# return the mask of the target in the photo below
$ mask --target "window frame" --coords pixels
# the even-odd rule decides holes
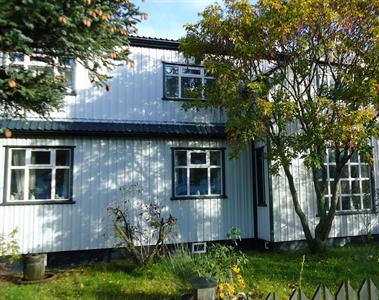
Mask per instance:
[[[214,79],[214,77],[205,75],[206,70],[203,65],[194,64],[174,63],[162,61],[163,71],[163,81],[162,79],[163,87],[163,93],[162,100],[175,101],[192,101],[197,100],[204,101],[208,100],[204,96],[204,94],[202,94],[201,98],[191,98],[183,97],[181,91],[181,77],[194,78],[200,78],[203,88],[205,84],[205,80],[210,79]],[[178,78],[178,85],[179,97],[168,97],[166,94],[166,79],[167,73],[166,75],[165,69],[166,71],[166,66],[174,66],[179,68],[178,75],[168,75],[169,76],[173,76]],[[190,74],[182,76],[181,71],[182,68],[188,68],[199,69],[201,73],[200,75]]]
[[[254,159],[254,185],[255,189],[254,194],[257,200],[257,207],[267,207],[267,202],[266,195],[268,194],[266,190],[266,172],[267,174],[266,165],[266,158],[265,160],[266,151],[265,146],[261,146],[254,149],[254,155],[253,159]]]
[[[226,196],[225,169],[225,148],[215,147],[172,147],[172,157],[171,161],[172,165],[172,179],[171,177],[172,185],[172,195],[171,200],[180,200],[213,199],[220,199],[229,198]],[[219,151],[221,156],[221,165],[216,168],[221,168],[221,194],[192,195],[188,195],[189,190],[187,190],[187,195],[176,195],[176,183],[175,170],[178,168],[175,164],[175,151],[187,151],[187,163],[188,161],[188,157],[191,152],[205,152],[207,157],[209,156],[211,151]],[[179,166],[179,168],[185,168],[187,171],[187,175],[191,168],[205,168],[206,165],[207,170],[212,169],[212,165],[208,164],[200,164],[197,166],[191,164],[187,164],[187,166]],[[188,181],[189,183],[191,177],[187,176],[187,189],[189,188]],[[210,179],[209,171],[207,175],[208,183]],[[210,188],[208,185],[208,192]]]
[[[3,200],[0,206],[27,205],[63,204],[74,204],[73,197],[74,150],[76,146],[35,146],[9,145],[4,146],[5,150],[4,179]],[[34,199],[12,200],[10,199],[11,183],[11,169],[25,169],[24,182],[27,182],[29,178],[29,169],[45,169],[47,168],[52,170],[52,174],[51,185],[52,183],[51,194],[54,192],[53,185],[55,181],[53,174],[56,174],[56,170],[63,169],[69,170],[69,185],[68,198],[64,199]],[[33,150],[50,152],[50,164],[33,164],[25,162],[25,166],[11,166],[12,156],[12,150],[26,150],[25,158],[30,160],[30,155]],[[70,150],[70,160],[68,166],[57,166],[53,160],[55,157],[52,153],[56,153],[57,150]],[[29,187],[24,184],[23,193],[28,193],[27,188]]]
[[[361,162],[361,156],[357,151],[357,162],[351,162],[351,159],[346,163],[344,167],[347,167],[348,173],[348,177],[344,177],[340,179],[340,186],[342,181],[349,182],[349,188],[352,192],[352,183],[356,178],[359,181],[360,193],[353,193],[345,194],[340,191],[337,202],[336,215],[346,215],[359,214],[376,213],[376,198],[375,183],[374,168],[365,162]],[[330,178],[330,166],[335,166],[335,162],[329,162],[329,154],[332,149],[328,149],[324,164],[327,170],[327,192],[325,196],[330,202],[331,194],[331,184],[334,180]],[[370,185],[370,192],[369,196],[371,208],[364,208],[364,198],[367,194],[363,193],[362,181],[368,181]],[[342,197],[350,197],[350,210],[343,209],[342,202]],[[361,208],[357,209],[354,208],[354,204],[352,198],[359,195]],[[359,177],[351,177],[351,166],[358,166],[358,171]],[[361,165],[363,165],[367,166],[368,170],[368,177],[362,177]]]
[[[49,67],[45,62],[37,60],[33,60],[33,55],[27,55],[23,53],[15,52],[10,54],[8,53],[2,53],[2,59],[1,57],[2,64],[8,67],[20,67],[26,70],[35,67],[40,68]],[[64,94],[68,96],[76,96],[75,87],[75,70],[76,64],[74,59],[68,59],[68,62],[63,65],[59,65],[59,61],[58,58],[55,58],[54,61],[55,66],[51,66],[54,76],[62,75],[59,70],[60,69],[71,70],[71,84],[66,86],[66,90]],[[12,55],[16,55],[20,53],[23,57],[23,61],[15,61],[12,59]]]

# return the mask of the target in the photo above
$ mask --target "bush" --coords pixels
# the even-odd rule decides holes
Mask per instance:
[[[16,239],[17,229],[14,229],[13,231],[8,234],[0,234],[0,271],[6,268],[8,264],[8,263],[12,263],[19,259],[19,247],[18,243]]]

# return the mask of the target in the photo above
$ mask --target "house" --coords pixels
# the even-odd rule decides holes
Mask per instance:
[[[236,226],[241,230],[242,238],[277,244],[304,239],[300,223],[295,213],[285,175],[271,176],[268,162],[265,158],[266,144],[259,141],[249,147],[235,160],[229,160],[230,149],[226,141],[224,114],[215,110],[182,110],[182,103],[191,99],[187,89],[206,84],[212,79],[203,67],[188,63],[178,51],[178,41],[133,36],[131,40],[131,56],[136,66],[119,66],[112,72],[111,91],[94,87],[90,84],[85,71],[79,64],[70,67],[72,92],[66,96],[63,110],[52,114],[51,119],[41,119],[35,116],[28,116],[27,120],[1,119],[0,128],[9,128],[14,136],[10,138],[0,137],[0,233],[6,233],[18,227],[18,238],[22,253],[76,251],[106,249],[114,247],[114,238],[107,230],[107,206],[121,197],[119,188],[138,184],[142,192],[128,195],[135,210],[135,204],[157,201],[177,219],[175,242],[184,243],[224,240],[231,227]],[[357,155],[349,162],[342,180],[343,187],[339,206],[330,237],[347,237],[379,232],[379,217],[376,210],[375,190],[379,182],[379,144],[373,144],[375,163],[373,169]],[[299,160],[294,161],[293,170],[302,205],[313,229],[317,218],[317,207],[310,176]],[[333,163],[326,162],[329,172],[333,172]],[[19,57],[20,64],[31,63],[27,60]]]

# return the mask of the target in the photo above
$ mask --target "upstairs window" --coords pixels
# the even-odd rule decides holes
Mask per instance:
[[[163,63],[164,75],[164,93],[163,98],[170,100],[182,100],[205,99],[204,88],[212,83],[214,79],[202,66],[185,65],[175,64]]]
[[[373,193],[372,195],[373,177],[369,165],[362,155],[355,153],[343,168],[340,181],[340,193],[338,197],[337,210],[343,212],[369,210],[373,210]],[[328,187],[327,198],[330,202],[332,191],[334,184],[334,180],[336,169],[336,165],[333,150],[329,149],[325,165],[327,166],[328,182]]]
[[[59,63],[58,59],[55,59],[56,66],[46,65],[48,64],[43,61],[43,57],[31,56],[24,55],[23,53],[11,53],[11,54],[3,56],[3,63],[11,68],[15,70],[30,70],[36,75],[43,73],[43,72],[50,76],[63,76],[65,80],[66,88],[68,94],[74,92],[74,68],[75,62],[71,59],[65,59]]]
[[[176,199],[184,198],[223,197],[224,195],[224,152],[222,149],[173,149],[173,176],[173,198]]]
[[[72,148],[8,148],[8,159],[6,173],[6,191],[8,203],[16,203],[32,201],[43,202],[48,200],[61,201],[67,201],[71,199],[72,183]]]

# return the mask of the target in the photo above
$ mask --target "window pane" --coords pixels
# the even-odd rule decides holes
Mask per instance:
[[[32,151],[31,154],[31,164],[50,164],[50,151]]]
[[[23,53],[15,53],[17,52],[10,54],[10,60],[14,63],[22,63],[24,62],[24,58],[25,58]]]
[[[329,149],[328,151],[329,153],[328,158],[329,156],[329,162],[331,163],[335,163],[335,155],[334,151]]]
[[[349,194],[351,193],[349,185],[349,181],[341,181],[341,194]]]
[[[370,181],[368,180],[362,180],[362,193],[366,194],[370,194]]]
[[[330,165],[329,168],[329,174],[330,178],[335,178],[336,172],[336,166],[334,165]]]
[[[190,169],[190,194],[193,195],[204,195],[208,194],[208,185],[207,168],[194,168]]]
[[[341,178],[349,178],[348,170],[348,166],[345,165],[342,169],[341,176]]]
[[[10,196],[10,200],[24,200],[24,193],[23,195],[24,187],[24,181],[25,171],[23,170],[11,170],[11,179]]]
[[[370,195],[367,195],[363,196],[363,205],[364,209],[370,209],[372,204],[371,197]]]
[[[353,208],[356,209],[361,209],[361,197],[359,196],[353,196],[352,198],[353,204]]]
[[[212,165],[221,166],[221,151],[210,151],[210,164]]]
[[[191,155],[191,164],[206,164],[206,153],[204,152],[192,152]]]
[[[369,169],[368,165],[361,165],[361,177],[364,178],[369,178]]]
[[[24,166],[25,164],[25,150],[12,150],[12,163],[11,161],[12,166]]]
[[[165,74],[173,74],[177,75],[179,72],[179,70],[177,66],[167,66],[166,64],[165,69]]]
[[[50,199],[51,197],[51,169],[30,169],[29,174],[29,198],[30,200],[39,199]]]
[[[68,91],[72,91],[73,89],[73,68],[71,67],[61,67],[59,68],[58,69],[59,75],[63,77],[65,81],[65,85]]]
[[[350,165],[351,177],[354,178],[359,178],[359,166],[357,165],[352,165],[351,167]]]
[[[167,76],[165,80],[165,96],[167,97],[178,98],[179,96],[179,81],[178,77]]]
[[[35,76],[41,75],[44,74],[48,76],[54,76],[54,72],[52,67],[42,66],[30,66],[29,68]]]
[[[355,152],[354,153],[350,159],[350,162],[354,162],[357,163],[358,161],[358,154],[359,153]]]
[[[197,98],[201,97],[201,87],[202,83],[201,78],[196,78],[182,77],[181,80],[181,84],[182,98]]]
[[[360,181],[358,180],[354,180],[356,181],[352,181],[352,193],[355,194],[360,194]]]
[[[201,75],[201,70],[199,69],[184,67],[186,68],[182,68],[182,73],[185,74],[190,74]]]
[[[69,197],[69,170],[67,169],[57,169],[56,172],[56,192],[55,199],[68,199]]]
[[[342,203],[342,210],[350,210],[351,208],[351,206],[350,197],[341,197]]]
[[[56,150],[56,165],[59,166],[69,166],[70,164],[70,150]]]
[[[214,168],[210,169],[210,174],[211,194],[221,194],[221,168]]]
[[[187,195],[187,169],[185,168],[180,168],[175,170],[175,195]]]
[[[175,166],[186,166],[187,164],[187,151],[175,151]]]

